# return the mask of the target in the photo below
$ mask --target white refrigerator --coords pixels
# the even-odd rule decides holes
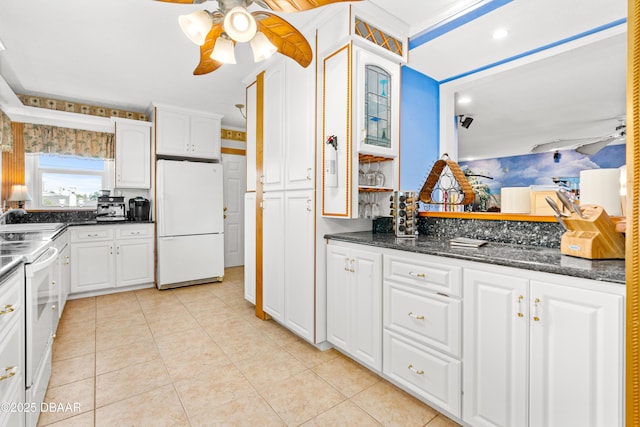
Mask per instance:
[[[156,165],[157,237],[157,288],[163,289],[222,280],[224,273],[223,194],[223,168],[221,164],[186,161],[158,160]]]

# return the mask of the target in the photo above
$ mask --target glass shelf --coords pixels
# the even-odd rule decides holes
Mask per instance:
[[[365,186],[359,185],[358,188],[359,192],[391,192],[395,190],[392,188],[383,187],[369,186]]]

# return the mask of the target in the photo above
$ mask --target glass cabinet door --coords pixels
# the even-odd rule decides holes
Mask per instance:
[[[365,65],[365,113],[366,133],[365,144],[386,148],[391,147],[391,83],[391,74],[380,67],[375,65]]]

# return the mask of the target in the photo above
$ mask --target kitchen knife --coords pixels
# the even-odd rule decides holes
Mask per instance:
[[[566,214],[562,212],[561,212],[558,206],[554,200],[548,196],[545,196],[545,199],[550,206],[556,214],[556,216],[564,217],[568,217],[570,216]]]
[[[563,191],[559,190],[555,192],[565,209],[570,212],[573,211],[573,210],[569,196]]]

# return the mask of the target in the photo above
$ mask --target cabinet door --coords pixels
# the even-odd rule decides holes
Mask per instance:
[[[257,83],[254,82],[246,88],[246,117],[247,140],[246,157],[247,167],[246,169],[247,175],[246,179],[247,191],[256,191],[256,153],[257,117]]]
[[[531,306],[530,419],[530,426],[619,426],[623,425],[623,344],[623,296],[532,281],[530,290]]]
[[[71,263],[70,261],[71,245],[67,244],[61,253],[60,278],[59,297],[60,313],[62,313],[66,304],[67,299],[70,292],[71,282]]]
[[[314,234],[314,219],[313,190],[287,192],[285,198],[285,225],[284,234],[285,256],[285,287],[284,291],[285,301],[285,324],[304,338],[310,341],[314,341],[315,300],[314,295],[314,285],[315,281],[314,268],[315,259],[314,254],[315,243]]]
[[[476,426],[526,426],[528,422],[527,402],[528,378],[528,311],[527,298],[528,280],[465,268],[464,273],[463,334],[463,355],[463,419],[470,424]]]
[[[276,190],[280,190],[284,188],[284,157],[285,135],[284,125],[285,107],[285,70],[283,62],[280,62],[266,72],[264,78],[264,104],[263,163],[263,182],[265,191]]]
[[[72,244],[71,255],[73,262],[71,265],[71,292],[74,293],[110,288],[114,286],[115,258],[113,241],[101,241],[97,242],[77,243]]]
[[[244,237],[245,241],[244,246],[244,298],[255,305],[256,299],[256,193],[245,193],[244,204]]]
[[[314,92],[315,72],[313,67],[303,68],[291,61],[286,61],[286,119],[285,184],[286,189],[314,189],[315,168],[314,121],[315,106],[313,102],[309,102],[313,97]]]
[[[152,283],[154,279],[153,239],[131,239],[129,240],[120,240],[116,241],[116,286],[127,286],[145,283]]]
[[[194,157],[210,159],[220,159],[221,151],[221,128],[220,119],[204,116],[192,115],[190,122],[191,126],[190,133],[190,155]]]
[[[356,92],[356,99],[353,112],[354,126],[354,137],[358,142],[358,151],[362,153],[373,154],[395,157],[398,152],[399,132],[400,68],[399,64],[381,57],[374,53],[355,47],[354,51],[356,71],[354,85]]]
[[[352,316],[352,335],[351,352],[359,361],[378,371],[382,371],[382,254],[352,249],[350,263],[352,267],[351,294],[350,299]]]
[[[188,155],[191,147],[190,140],[190,117],[187,113],[173,111],[157,108],[155,117],[156,127],[156,154],[183,156]]]
[[[351,110],[351,83],[350,79],[351,67],[351,45],[349,44],[324,58],[323,62],[322,113],[322,159],[324,171],[322,175],[322,215],[330,217],[350,218],[351,214],[352,193],[351,182],[352,173]],[[334,136],[338,139],[335,147],[324,142],[329,136]]]
[[[284,323],[284,268],[285,264],[284,253],[284,236],[285,232],[284,225],[284,194],[280,192],[264,193],[263,204],[263,284],[262,288],[263,294],[263,310],[280,323]]]
[[[146,189],[150,188],[151,153],[150,150],[150,124],[147,122],[142,122],[117,120],[115,124],[115,150],[116,188],[131,188]]]
[[[327,247],[327,270],[326,274],[327,288],[327,340],[334,345],[344,351],[349,352],[350,348],[352,330],[351,325],[351,318],[352,312],[350,304],[351,295],[350,288],[351,275],[350,252],[347,248],[329,244]]]

